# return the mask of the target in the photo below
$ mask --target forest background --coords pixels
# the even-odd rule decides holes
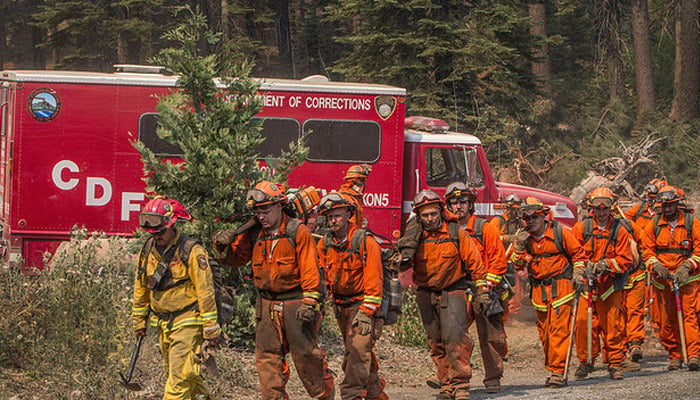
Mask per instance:
[[[543,0],[533,1],[381,0],[204,0],[194,1],[122,0],[116,1],[0,0],[0,64],[3,69],[69,69],[111,71],[113,63],[145,64],[168,44],[160,35],[178,23],[173,12],[178,6],[189,5],[202,11],[212,29],[224,33],[224,40],[234,44],[237,59],[254,61],[253,76],[297,78],[320,73],[334,80],[381,83],[404,87],[408,90],[407,115],[423,115],[445,119],[454,130],[476,134],[483,142],[499,179],[568,193],[590,174],[609,180],[621,195],[635,198],[649,179],[662,176],[691,194],[700,192],[700,100],[700,49],[697,0]]]

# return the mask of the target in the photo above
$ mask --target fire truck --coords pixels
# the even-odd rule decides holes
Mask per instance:
[[[177,157],[178,149],[157,136],[156,96],[168,94],[177,88],[178,77],[165,74],[159,67],[120,65],[111,73],[29,70],[0,70],[0,226],[2,230],[1,255],[6,263],[24,260],[25,265],[40,266],[45,252],[53,252],[76,225],[113,235],[131,235],[137,227],[137,214],[145,198],[141,157],[130,142],[139,139],[161,157]],[[444,121],[421,117],[405,118],[406,89],[378,84],[334,82],[317,75],[300,80],[259,79],[263,108],[256,118],[261,118],[265,140],[258,150],[262,161],[273,158],[304,132],[310,151],[306,161],[289,175],[289,187],[311,186],[327,191],[339,188],[349,166],[362,163],[372,164],[373,170],[367,181],[364,198],[365,214],[373,231],[397,239],[418,189],[430,188],[442,195],[449,182],[464,181],[478,189],[477,214],[489,217],[502,213],[498,206],[504,196],[511,193],[537,196],[552,208],[554,217],[571,226],[576,219],[576,205],[570,198],[537,189],[495,182],[479,139],[471,134],[451,132]]]

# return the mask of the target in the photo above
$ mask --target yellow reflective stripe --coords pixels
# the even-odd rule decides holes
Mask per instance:
[[[364,302],[367,303],[377,304],[381,304],[382,298],[380,297],[375,296],[371,296],[365,295],[364,298]]]
[[[647,272],[645,270],[644,272],[635,277],[631,278],[631,282],[637,282],[646,278],[646,276]]]
[[[617,262],[614,258],[608,260],[612,262],[613,266],[615,269],[617,273],[622,273],[622,271]],[[608,259],[606,259],[607,262]]]
[[[486,280],[490,281],[496,284],[500,283],[501,279],[502,281],[502,276],[500,275],[489,273],[488,273],[486,277]]]
[[[538,304],[533,300],[531,301],[534,309],[538,311],[545,312],[546,312],[548,308],[547,305],[542,304]]]
[[[602,301],[606,300],[614,291],[614,286],[612,286],[602,294],[599,296]]]
[[[167,328],[168,322],[167,320],[162,320],[155,316],[151,316],[150,321],[150,326],[159,328],[164,331],[172,331],[177,329],[183,326],[192,325],[203,325],[203,320],[199,317],[186,318],[173,324],[172,328],[170,329]]]
[[[146,307],[132,308],[132,313],[135,315],[144,315],[148,314],[149,310],[149,308],[148,306]]]
[[[320,293],[316,291],[312,291],[308,292],[303,292],[303,297],[306,298],[313,298],[313,299],[318,301],[320,298]]]
[[[645,262],[645,266],[648,267],[653,263],[658,261],[656,257],[652,256]]]
[[[651,282],[653,286],[660,290],[664,290],[665,289],[665,285],[656,281],[656,279],[651,279]]]
[[[207,320],[205,321],[211,320],[215,320],[218,318],[218,314],[217,311],[212,311],[214,312],[210,312],[201,314],[202,321],[203,320]]]
[[[585,268],[585,263],[582,261],[576,261],[578,262],[574,262],[573,266],[575,267],[573,268]]]
[[[700,280],[700,273],[699,273],[690,277],[689,276],[689,281],[687,283],[695,282],[696,281]]]
[[[567,303],[573,299],[574,299],[575,292],[572,292],[567,295],[557,300],[552,302],[551,304],[553,308],[556,308],[562,305]]]

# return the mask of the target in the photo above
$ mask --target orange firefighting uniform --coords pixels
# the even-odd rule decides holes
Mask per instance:
[[[674,228],[661,215],[658,224],[660,229],[658,236],[654,235],[653,223],[648,224],[644,231],[642,242],[642,256],[646,266],[651,275],[651,282],[654,288],[655,296],[659,303],[660,319],[660,340],[668,352],[670,359],[681,360],[682,356],[680,341],[679,323],[684,323],[688,357],[700,357],[700,344],[698,336],[697,293],[700,276],[700,223],[696,218],[693,225],[693,231],[689,234],[685,227],[685,218],[695,218],[691,215],[679,209],[679,216]],[[683,322],[677,320],[675,296],[670,282],[662,281],[652,269],[653,262],[658,262],[663,265],[673,274],[685,260],[689,260],[692,266],[689,282],[680,287],[680,293]]]
[[[287,399],[285,387],[289,377],[289,368],[284,355],[291,352],[297,372],[309,395],[314,398],[326,398],[333,390],[333,377],[327,366],[324,352],[318,346],[317,335],[320,324],[319,311],[315,323],[302,322],[296,318],[297,311],[304,303],[314,305],[318,303],[323,289],[315,243],[307,227],[301,223],[296,232],[296,247],[285,237],[286,228],[290,218],[285,214],[276,234],[266,234],[264,230],[260,231],[256,239],[251,238],[249,232],[244,232],[237,236],[231,245],[232,251],[226,265],[241,265],[252,261],[254,283],[259,292],[256,301],[256,364],[263,400]]]
[[[641,258],[640,253],[637,265],[631,264],[629,271],[629,282],[625,287],[625,301],[623,305],[623,312],[625,316],[627,346],[630,350],[635,347],[640,347],[644,343],[645,333],[646,297],[647,292],[646,287],[646,281],[647,273]],[[649,220],[639,217],[638,223],[631,221],[634,232],[633,237],[641,254],[641,243],[644,228]]]
[[[435,231],[423,231],[414,257],[412,278],[417,287],[416,300],[427,335],[431,356],[437,368],[437,375],[443,391],[468,390],[471,376],[471,369],[469,361],[473,347],[473,342],[468,333],[467,328],[469,277],[475,282],[481,282],[480,290],[487,290],[485,283],[486,271],[477,250],[466,233],[459,228],[458,245],[450,239],[447,222],[443,220],[442,225]]]
[[[216,339],[222,332],[217,322],[217,312],[212,272],[208,262],[207,251],[200,245],[193,246],[188,260],[181,260],[178,248],[171,260],[170,267],[173,282],[184,282],[163,291],[149,290],[148,285],[166,249],[159,249],[154,244],[149,254],[139,254],[139,262],[146,256],[146,268],[142,276],[137,269],[135,280],[132,315],[135,330],[145,329],[148,316],[150,311],[150,325],[158,328],[159,346],[167,376],[163,400],[192,399],[197,395],[209,396],[201,377],[201,346],[204,339]],[[176,228],[176,235],[167,247],[176,245],[181,235],[180,229]]]
[[[542,238],[528,237],[531,248],[531,254],[526,251],[521,253],[513,252],[511,259],[518,269],[528,267],[531,285],[531,299],[533,306],[537,313],[537,325],[544,352],[544,361],[546,369],[552,373],[563,374],[565,366],[570,329],[572,302],[574,295],[572,280],[572,269],[566,256],[560,253],[555,244],[551,224],[548,220],[548,225]],[[575,267],[583,267],[583,253],[578,242],[567,228],[562,227],[562,244],[565,250],[571,257]]]
[[[639,346],[644,342],[644,319],[646,311],[644,307],[649,306],[649,315],[653,328],[654,332],[657,336],[660,328],[659,317],[660,313],[659,306],[659,302],[654,299],[651,285],[647,286],[648,274],[644,265],[640,260],[640,264],[636,272],[630,272],[630,286],[627,290],[627,299],[626,303],[627,309],[627,322],[628,344],[630,347]],[[647,202],[641,202],[636,204],[623,214],[633,223],[635,231],[635,237],[641,253],[641,246],[643,233],[647,225],[651,225],[654,214],[653,210],[649,207]],[[640,207],[644,210],[639,217],[636,216]],[[643,308],[640,311],[640,302]]]
[[[631,236],[623,226],[618,226],[616,243],[608,240],[614,218],[610,218],[605,228],[600,228],[593,217],[588,218],[593,218],[591,236],[587,241],[584,237],[584,221],[578,221],[572,229],[572,233],[582,246],[585,261],[594,262],[605,259],[611,272],[603,273],[600,277],[594,278],[593,307],[598,318],[599,330],[603,340],[603,345],[610,368],[620,368],[620,364],[625,358],[625,349],[626,339],[624,317],[622,310],[624,299],[624,282],[620,282],[620,287],[614,288],[613,279],[621,280],[625,272],[631,264],[632,258],[630,243]],[[578,313],[576,327],[574,332],[578,358],[581,363],[585,363],[587,358],[587,309],[589,293],[585,292],[581,295],[579,309],[586,311]],[[593,343],[598,342],[598,335],[593,335]],[[582,263],[578,268],[586,268]]]
[[[342,367],[345,375],[340,387],[342,400],[354,400],[359,398],[372,399],[389,399],[383,392],[384,382],[378,375],[378,364],[373,348],[381,332],[382,322],[381,318],[373,318],[372,332],[367,335],[359,334],[357,327],[352,325],[353,320],[358,312],[363,312],[370,316],[376,317],[381,305],[383,290],[383,274],[381,260],[381,249],[375,239],[368,234],[360,245],[358,254],[351,251],[351,241],[358,228],[349,222],[346,242],[339,243],[333,235],[326,236],[333,242],[326,248],[326,239],[318,241],[318,251],[320,262],[324,267],[334,304],[334,309],[340,330],[343,336],[345,351]]]
[[[504,322],[508,315],[519,315],[523,302],[530,297],[527,288],[527,281],[526,270],[524,269],[514,274],[514,278],[510,282],[514,291],[513,295],[509,300],[508,307],[504,316]],[[510,250],[509,253],[512,253],[512,236],[519,229],[524,227],[523,220],[510,218],[509,213],[503,213],[500,218],[497,217],[490,220],[489,224],[493,225],[500,233],[503,246],[506,251]],[[506,254],[506,259],[508,260],[510,254]],[[513,268],[512,263],[508,262],[512,265],[507,268]]]
[[[364,192],[364,186],[357,184],[354,180],[350,179],[340,186],[338,192],[347,196],[348,199],[351,200],[355,210],[349,221],[359,227],[364,227],[364,213],[362,196]]]
[[[503,374],[503,359],[507,354],[506,334],[504,328],[504,312],[487,317],[485,313],[478,312],[475,301],[470,306],[469,325],[476,320],[477,331],[485,373],[484,386],[500,385],[500,379]],[[504,310],[508,308],[507,299],[509,292],[495,287],[500,284],[506,271],[506,264],[505,251],[501,242],[499,232],[496,227],[486,222],[483,227],[482,238],[483,244],[475,237],[474,226],[477,216],[471,215],[462,229],[466,231],[472,238],[474,245],[479,252],[487,272],[485,282],[477,282],[477,284],[486,284],[488,289],[494,291],[502,299]]]

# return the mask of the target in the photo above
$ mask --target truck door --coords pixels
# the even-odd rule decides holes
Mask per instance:
[[[484,176],[475,147],[464,145],[439,145],[425,144],[423,148],[423,152],[425,179],[425,184],[420,186],[428,187],[443,196],[447,185],[457,181],[464,182],[477,189],[478,197],[475,213],[483,216],[489,214],[490,191],[486,189]]]
[[[9,175],[10,159],[9,142],[11,126],[10,125],[11,120],[10,116],[11,100],[11,87],[9,82],[1,82],[0,85],[0,218],[3,222],[7,222],[7,213],[9,210],[9,187],[10,179]]]

